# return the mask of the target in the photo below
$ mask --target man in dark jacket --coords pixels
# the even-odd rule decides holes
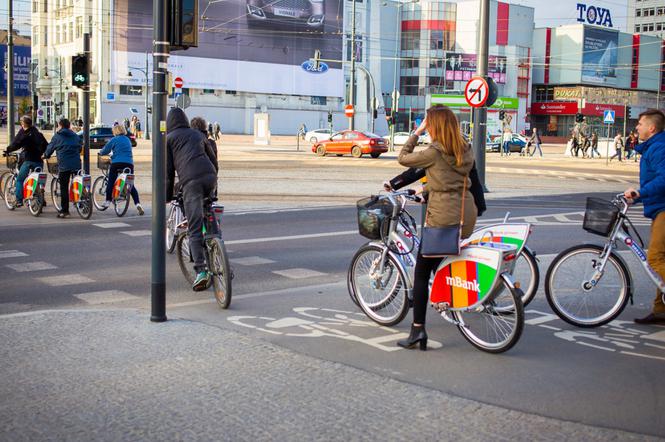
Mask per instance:
[[[543,157],[543,155],[541,147],[541,139],[538,132],[537,128],[533,127],[532,134],[529,140],[529,142],[533,146],[535,146],[532,151],[530,155],[531,156],[533,156],[536,152],[537,149],[541,157]]]
[[[58,131],[53,137],[46,150],[44,157],[46,159],[50,158],[53,153],[56,152],[58,161],[59,179],[61,198],[61,210],[57,217],[62,218],[69,217],[69,185],[71,177],[77,173],[81,168],[81,161],[80,154],[81,148],[80,139],[78,135],[70,129],[71,124],[69,120],[65,118],[61,118],[58,122]]]
[[[213,164],[215,159],[210,157],[206,148],[206,137],[199,131],[190,127],[187,117],[183,110],[179,108],[174,108],[168,113],[167,121],[167,202],[173,198],[173,188],[176,171],[183,191],[184,209],[188,222],[188,233],[190,249],[194,263],[194,268],[197,274],[193,286],[194,291],[204,290],[209,286],[210,276],[206,268],[205,261],[202,227],[203,223],[203,199],[212,195],[217,183],[216,170]]]
[[[17,150],[23,148],[24,155],[24,161],[20,167],[16,182],[16,207],[22,206],[23,202],[23,184],[30,171],[38,167],[43,168],[42,156],[48,143],[44,137],[32,123],[32,119],[27,116],[23,116],[20,120],[21,129],[18,132],[14,140],[5,152],[9,153]]]
[[[632,203],[641,201],[644,206],[644,213],[645,217],[652,219],[651,234],[647,255],[647,260],[649,264],[660,277],[665,281],[665,114],[662,110],[650,109],[640,114],[637,129],[638,136],[642,143],[637,145],[635,149],[642,157],[640,165],[640,189],[628,188],[623,195]],[[639,324],[665,324],[665,311],[664,294],[657,290],[653,305],[652,313],[643,318],[638,318],[634,321]]]

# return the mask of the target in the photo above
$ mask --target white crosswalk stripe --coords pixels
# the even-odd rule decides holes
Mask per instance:
[[[125,227],[131,227],[131,225],[126,223],[120,222],[111,222],[109,223],[101,223],[91,224],[94,226],[106,229],[118,228]]]
[[[56,287],[63,286],[81,284],[96,282],[94,280],[83,275],[79,274],[66,274],[64,275],[59,275],[47,277],[43,277],[35,278],[39,281],[45,284]]]
[[[27,272],[47,270],[57,269],[57,266],[50,264],[50,263],[38,261],[39,262],[32,262],[16,264],[9,264],[5,266],[17,272]]]
[[[17,250],[3,250],[5,251],[0,251],[0,259],[3,258],[9,258],[24,257],[29,255],[25,253]]]

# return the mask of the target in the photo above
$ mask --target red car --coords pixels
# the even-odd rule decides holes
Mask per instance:
[[[312,151],[320,156],[324,156],[329,153],[340,156],[350,153],[354,158],[359,158],[364,154],[368,154],[373,158],[378,158],[380,154],[388,151],[388,145],[383,138],[373,133],[348,130],[332,134],[331,139],[315,143],[312,147]]]

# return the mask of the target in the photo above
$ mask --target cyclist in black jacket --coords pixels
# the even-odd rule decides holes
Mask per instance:
[[[24,156],[16,181],[16,206],[19,207],[23,205],[23,184],[29,173],[37,167],[43,168],[43,163],[42,156],[46,149],[48,142],[37,128],[32,125],[32,118],[24,116],[20,118],[21,129],[18,132],[14,140],[7,149],[6,154],[23,148]]]
[[[196,291],[204,290],[209,286],[210,276],[205,264],[204,243],[202,231],[203,219],[203,199],[212,195],[217,183],[216,170],[213,164],[214,160],[206,148],[206,138],[200,131],[190,128],[187,116],[181,108],[174,108],[168,113],[167,121],[167,202],[173,199],[173,186],[176,172],[183,191],[184,209],[188,222],[188,233],[190,249],[194,263],[194,268],[197,274],[192,287]]]

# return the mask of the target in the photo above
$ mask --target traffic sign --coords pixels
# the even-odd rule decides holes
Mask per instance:
[[[177,98],[176,103],[176,107],[183,109],[184,109],[188,108],[191,104],[191,98],[187,95],[179,95]]]
[[[608,109],[604,110],[604,123],[609,124],[611,124],[615,122],[615,111],[613,110]]]
[[[180,77],[176,77],[174,80],[174,84],[175,88],[182,88],[184,83],[183,79]]]
[[[487,81],[482,77],[472,77],[467,83],[465,89],[465,98],[468,105],[472,107],[483,107],[487,101],[489,94],[489,87]]]
[[[347,117],[353,117],[354,113],[355,113],[353,105],[346,105],[344,109],[345,115]]]

